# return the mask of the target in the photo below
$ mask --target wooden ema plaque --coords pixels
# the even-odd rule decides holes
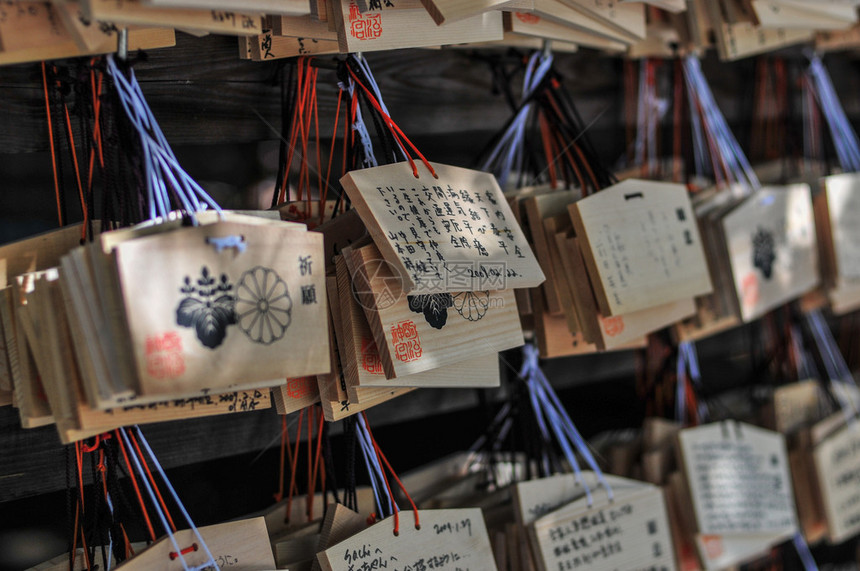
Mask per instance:
[[[131,405],[105,410],[96,410],[89,406],[84,395],[82,370],[74,352],[66,311],[56,269],[33,274],[32,290],[27,296],[27,310],[23,327],[30,338],[45,395],[62,442],[67,443],[85,438],[123,426],[257,410],[270,407],[269,390],[244,390],[138,405]]]
[[[520,482],[516,483],[513,494],[515,513],[519,524],[525,526],[529,525],[544,516],[586,495],[582,483],[578,481],[575,474],[562,474],[553,476]],[[632,488],[641,489],[644,483],[606,474],[604,476],[614,491],[618,491]],[[601,486],[595,473],[591,471],[582,471],[582,479],[591,491],[596,491]]]
[[[0,10],[0,65],[102,54],[115,52],[117,47],[115,27],[103,26],[84,20],[78,12],[77,5],[69,4],[30,3],[24,4],[5,2]],[[137,28],[129,30],[129,51],[175,46],[175,34],[170,24],[168,28]]]
[[[121,243],[114,250],[135,361],[140,395],[168,394],[177,396],[204,388],[228,388],[234,384],[323,373],[329,369],[322,234],[301,231],[289,223],[275,222],[264,225],[224,221],[162,233]],[[157,365],[165,362],[164,353],[171,354],[170,367]],[[154,267],[160,268],[157,275],[151,274]]]
[[[416,389],[408,387],[399,387],[366,389],[361,395],[361,402],[350,397],[341,359],[339,345],[342,341],[336,339],[338,334],[343,335],[340,324],[342,320],[340,313],[341,309],[338,294],[337,278],[333,276],[327,276],[327,293],[329,297],[329,326],[331,373],[317,376],[321,403],[326,421],[333,422],[342,419],[407,393]]]
[[[351,272],[357,297],[363,307],[382,359],[383,369],[387,378],[401,377],[456,363],[461,363],[481,354],[493,354],[522,345],[524,341],[513,290],[485,291],[414,295],[404,295],[390,265],[384,260],[375,246],[370,245],[355,250],[349,249],[344,252],[345,259],[354,266]]]
[[[421,2],[436,24],[440,25],[469,17],[475,16],[487,11],[500,7],[508,1],[505,0],[421,0]]]
[[[840,543],[860,532],[860,486],[857,481],[860,476],[860,426],[855,418],[814,448],[814,461],[820,487],[820,491],[828,526],[828,540],[834,544]]]
[[[561,0],[562,3],[590,18],[618,32],[631,41],[646,38],[646,32],[645,7],[641,4],[608,3],[601,0]]]
[[[686,471],[700,533],[709,534],[793,533],[796,525],[785,443],[782,435],[747,424],[726,421],[683,430],[679,436],[681,454]]]
[[[647,569],[676,570],[674,551],[663,493],[658,487],[643,483],[639,486],[615,490],[614,500],[610,502],[604,489],[594,489],[594,504],[589,506],[586,498],[581,498],[538,519],[529,528],[535,548],[537,566],[540,571],[553,571],[557,569],[622,570]]]
[[[265,571],[275,569],[275,563],[270,546],[265,522],[262,517],[242,520],[198,528],[200,534],[219,568],[235,568],[250,571]],[[182,551],[186,567],[181,558],[176,555],[175,548],[169,537],[163,537],[135,556],[116,567],[117,570],[128,571],[177,571],[205,564],[209,559],[196,536],[191,530],[182,530],[174,534],[176,542]],[[184,553],[187,548],[197,544],[197,548]]]
[[[697,225],[686,188],[682,185],[630,179],[581,200],[568,207],[577,237],[580,242],[600,312],[606,317],[625,314],[709,293],[712,287]]]
[[[390,379],[386,379],[382,361],[370,326],[354,291],[346,263],[339,258],[336,262],[338,283],[337,292],[340,301],[338,309],[340,324],[337,337],[339,353],[350,399],[359,402],[363,401],[359,393],[368,394],[378,388],[385,390],[394,387],[426,387],[431,388],[452,387],[456,388],[479,387],[499,387],[500,381],[498,355],[493,353],[477,355],[470,360],[470,374],[464,376],[462,366],[455,364],[439,367],[423,372]]]
[[[782,435],[747,424],[725,421],[682,431],[679,435],[679,449],[698,529],[695,539],[700,558],[707,569],[720,569],[750,560],[766,552],[773,546],[791,537],[797,530],[794,500],[784,439]]]
[[[750,0],[759,24],[763,28],[776,28],[810,30],[844,30],[850,28],[857,20],[856,6],[849,3],[826,3],[818,2],[812,3],[801,0]]]
[[[435,180],[423,166],[419,165],[420,178],[415,179],[407,162],[349,172],[341,182],[385,260],[403,277],[403,293],[431,294],[536,287],[544,281],[544,275],[494,177],[490,174],[462,168],[432,163],[439,178]]]
[[[827,233],[819,234],[820,246],[822,254],[822,265],[830,282],[837,282],[840,278],[849,281],[860,282],[860,217],[860,176],[854,173],[831,176],[823,179],[824,191],[815,196],[815,208],[817,220],[816,228]]]
[[[782,187],[764,187],[748,198],[722,218],[722,228],[730,265],[734,291],[741,318],[745,321],[753,320],[782,304],[798,297],[816,287],[819,283],[817,243],[810,189],[805,183]]]
[[[438,26],[419,0],[400,0],[379,4],[373,9],[361,11],[358,0],[331,0],[340,50],[345,53],[448,45],[475,42],[495,41],[503,39],[502,15],[500,11],[491,10]]]
[[[234,35],[254,35],[262,33],[262,15],[258,13],[250,13],[210,9],[163,9],[145,5],[141,0],[88,0],[81,5],[85,16],[89,19],[131,25],[159,26]]]
[[[591,30],[589,23],[600,24],[594,21],[590,22],[580,14],[556,0],[539,0],[533,10],[509,12],[504,14],[504,24],[506,32],[515,34],[522,37],[532,37],[536,39],[550,39],[554,42],[568,43],[613,52],[624,52],[627,48],[627,37],[620,40],[612,39],[617,35],[607,28],[608,34],[600,34]]]
[[[323,571],[352,571],[358,569],[387,569],[391,571],[403,571],[409,569],[431,568],[443,571],[451,571],[467,569],[493,571],[497,570],[482,513],[478,507],[469,509],[419,510],[421,529],[415,529],[414,514],[411,510],[399,512],[400,526],[399,535],[395,536],[392,516],[316,555]]]

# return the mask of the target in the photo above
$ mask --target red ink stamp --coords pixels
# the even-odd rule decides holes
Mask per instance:
[[[145,345],[146,371],[151,377],[164,380],[177,378],[185,372],[185,365],[182,347],[182,341],[178,332],[168,332],[161,335],[153,335],[146,338]]]
[[[297,399],[303,398],[309,395],[312,389],[312,382],[315,382],[315,379],[311,377],[299,377],[297,378],[291,378],[287,380],[287,395],[292,398]]]
[[[416,325],[412,320],[406,320],[392,326],[392,343],[394,350],[395,358],[403,362],[410,362],[420,358],[423,352],[421,346]]]
[[[622,316],[613,316],[615,317],[601,318],[602,323],[605,334],[610,337],[614,337],[620,334],[624,331],[625,325],[624,320]]]
[[[702,540],[708,559],[715,559],[719,557],[723,554],[723,546],[722,537],[718,535],[708,535],[702,537]]]
[[[760,296],[759,278],[753,270],[747,274],[742,280],[741,285],[741,294],[743,307],[751,308],[759,304]]]
[[[362,338],[361,357],[361,363],[364,370],[373,375],[379,375],[383,374],[383,366],[379,354],[378,349],[373,339],[367,338]]]
[[[522,22],[526,24],[537,24],[540,20],[540,16],[535,14],[519,12],[515,12],[515,16]]]
[[[382,34],[382,29],[381,14],[377,13],[373,14],[362,14],[354,1],[351,1],[349,8],[349,25],[350,34],[358,40],[370,40],[379,38]]]

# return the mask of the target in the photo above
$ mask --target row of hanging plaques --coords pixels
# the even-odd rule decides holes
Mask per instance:
[[[523,344],[522,325],[535,330],[544,358],[643,345],[644,335],[674,325],[680,339],[692,339],[758,318],[777,307],[822,287],[836,312],[852,311],[859,303],[852,259],[855,174],[826,177],[813,202],[809,184],[762,188],[748,196],[703,192],[691,199],[683,186],[631,179],[581,199],[575,191],[530,189],[505,197],[490,174],[428,163],[417,180],[406,162],[349,173],[343,183],[356,208],[309,232],[302,223],[280,221],[274,211],[256,216],[210,213],[198,216],[198,226],[182,227],[180,219],[97,235],[91,244],[79,248],[80,227],[72,227],[4,247],[3,333],[4,355],[0,390],[14,390],[24,427],[42,424],[51,417],[47,399],[57,397],[56,416],[84,431],[130,423],[87,417],[89,412],[191,399],[262,390],[256,406],[267,406],[267,389],[278,386],[313,400],[322,385],[331,410],[362,400],[358,393],[389,397],[419,386],[467,386],[453,365],[474,359],[488,379],[475,379],[475,387],[499,382],[489,356]],[[301,347],[282,355],[280,347]],[[528,221],[525,233],[516,220]]]
[[[807,543],[840,543],[858,534],[856,487],[850,483],[860,461],[856,453],[857,421],[840,414],[793,430],[786,446],[786,435],[732,419],[689,428],[663,419],[649,418],[634,442],[623,445],[623,454],[602,448],[621,471],[637,473],[640,480],[577,468],[572,473],[525,477],[535,469],[522,454],[472,451],[441,459],[404,475],[398,482],[417,502],[412,510],[404,510],[374,523],[368,514],[377,510],[370,488],[358,488],[358,503],[351,508],[339,503],[325,504],[327,496],[318,493],[313,501],[297,496],[286,520],[283,501],[262,513],[225,523],[171,532],[154,543],[128,545],[135,555],[121,565],[126,569],[181,569],[214,563],[239,570],[292,569],[418,568],[504,570],[575,568],[604,569],[723,569],[756,562],[765,563],[778,547],[798,552],[805,569],[815,569]],[[37,567],[42,569],[68,567],[67,556]],[[809,382],[783,387],[793,391]]]
[[[239,57],[260,61],[297,56],[445,46],[540,48],[541,41],[552,40],[559,51],[576,51],[579,46],[635,57],[671,57],[715,47],[723,59],[732,60],[815,40],[818,49],[846,49],[858,44],[856,2],[812,3],[793,0],[720,0],[712,3],[699,0],[657,0],[606,4],[589,0],[487,0],[468,2],[449,0],[297,0],[242,2],[231,0],[83,0],[56,2],[19,1],[4,3],[0,20],[0,63],[18,63],[116,52],[119,30],[129,30],[126,45],[130,50],[173,47],[176,43],[175,30],[196,36],[219,34],[240,36]]]

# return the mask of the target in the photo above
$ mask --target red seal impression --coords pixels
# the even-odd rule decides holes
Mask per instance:
[[[614,337],[620,334],[624,331],[625,325],[624,320],[622,316],[613,316],[615,317],[603,318],[602,322],[605,334],[610,337]]]
[[[704,548],[707,555],[708,559],[715,559],[723,555],[723,544],[722,537],[718,535],[709,535],[702,537]]]
[[[311,391],[311,383],[316,381],[311,377],[299,377],[297,378],[291,378],[287,380],[287,395],[292,398],[297,399],[306,397]]]
[[[522,22],[526,24],[536,24],[540,21],[541,17],[535,14],[519,12],[515,12],[515,16]]]
[[[379,38],[382,34],[382,22],[380,13],[368,13],[362,14],[354,1],[349,5],[349,30],[351,35],[358,40],[370,40]]]
[[[392,343],[396,360],[404,362],[409,362],[414,361],[420,358],[422,354],[422,350],[416,324],[411,320],[406,320],[392,326]]]
[[[367,338],[362,338],[361,357],[361,363],[364,370],[373,375],[379,375],[383,374],[383,366],[379,354],[378,349],[373,339]]]
[[[145,343],[145,357],[147,373],[153,378],[166,380],[177,378],[185,372],[185,364],[183,354],[181,338],[177,332],[168,332],[161,335],[155,335],[147,337]]]
[[[741,293],[743,306],[749,308],[756,306],[759,302],[760,298],[760,282],[758,277],[754,271],[749,273],[742,279],[741,286]]]

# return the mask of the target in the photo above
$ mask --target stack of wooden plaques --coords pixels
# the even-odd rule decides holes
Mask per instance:
[[[305,225],[258,217],[210,213],[198,215],[199,226],[181,228],[181,219],[103,233],[87,246],[76,247],[82,236],[78,226],[4,247],[8,285],[3,291],[2,315],[5,363],[10,375],[23,426],[32,427],[55,422],[64,443],[127,425],[264,408],[270,406],[269,387],[277,387],[292,397],[300,377],[329,371],[329,351],[325,315],[325,285],[322,270],[313,271],[313,260],[322,261],[322,236],[306,231]],[[316,400],[305,391],[303,398],[290,399],[307,406]]]
[[[819,283],[817,239],[809,184],[802,183],[781,187],[765,187],[747,196],[729,191],[700,193],[696,201],[696,209],[715,292],[711,295],[700,297],[697,301],[697,314],[694,320],[678,327],[681,339],[700,338],[740,323],[755,320],[775,308],[814,290]]]
[[[791,0],[719,0],[711,2],[704,0],[692,0],[688,5],[687,15],[692,45],[708,48],[711,37],[715,38],[716,47],[722,60],[734,60],[772,51],[786,46],[812,41],[817,31],[847,30],[858,22],[856,7],[849,2],[824,4]]]
[[[580,46],[632,57],[670,57],[716,47],[723,60],[738,59],[817,39],[819,49],[843,49],[860,43],[854,2],[814,3],[795,0],[668,0],[600,2],[589,0],[181,0],[73,0],[48,3],[15,0],[0,7],[0,64],[109,53],[117,50],[118,30],[129,29],[129,50],[169,47],[175,44],[174,29],[200,37],[209,33],[239,36],[239,57],[259,61],[292,57],[424,47],[456,46],[540,48],[545,41],[555,41],[558,51],[574,51]]]
[[[541,288],[532,290],[531,303],[534,326],[542,356],[552,357],[639,346],[644,346],[646,335],[675,323],[695,312],[694,297],[711,291],[709,276],[687,191],[682,185],[631,179],[584,198],[575,190],[529,190],[513,202],[524,220],[538,259],[548,278]]]
[[[325,238],[328,296],[333,337],[332,373],[319,382],[321,401],[328,420],[342,418],[419,387],[490,387],[499,385],[498,352],[523,345],[523,336],[513,289],[539,285],[544,276],[494,178],[488,174],[432,163],[437,179],[425,173],[426,181],[416,180],[407,162],[350,172],[341,180],[356,209],[337,216],[317,229]]]

